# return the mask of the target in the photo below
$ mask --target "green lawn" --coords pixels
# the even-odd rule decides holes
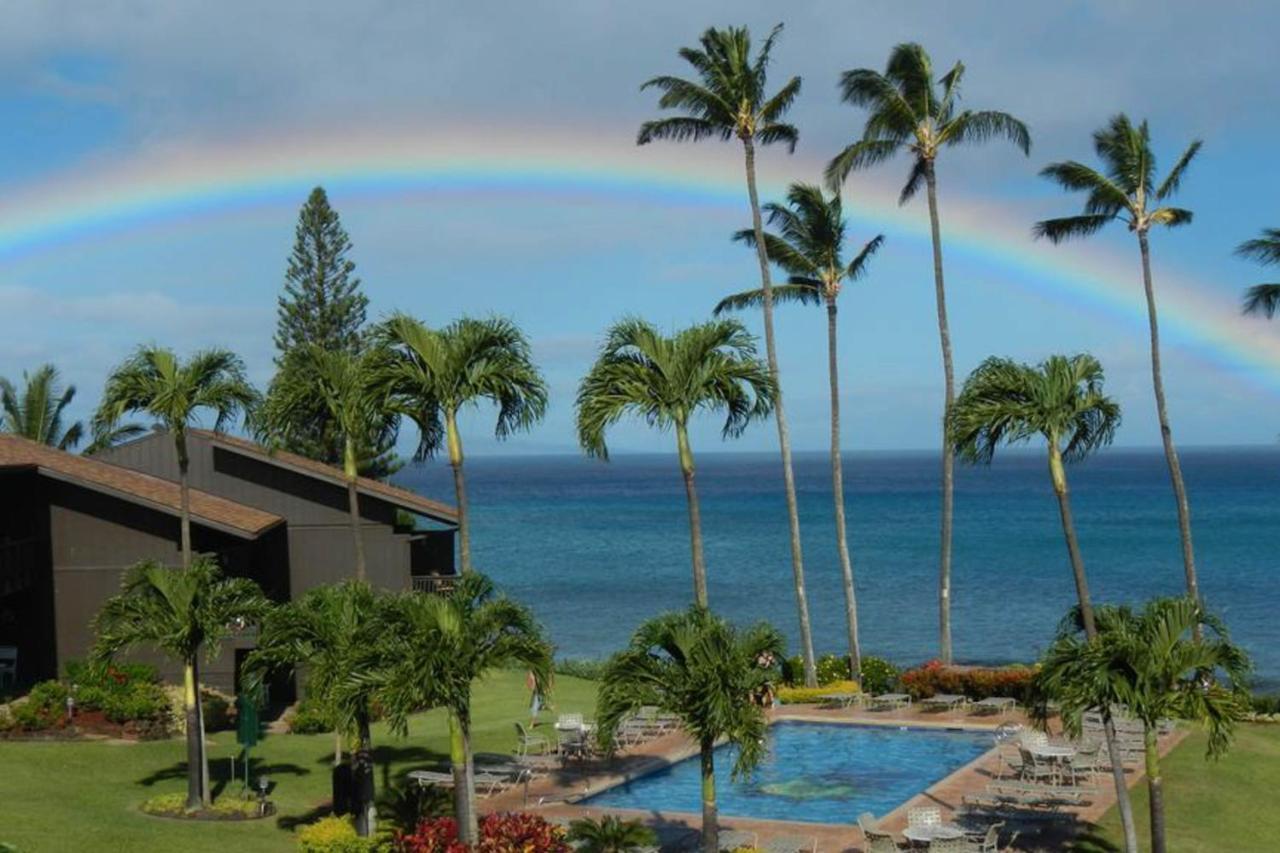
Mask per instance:
[[[1163,761],[1169,848],[1178,853],[1217,853],[1228,849],[1237,853],[1270,853],[1280,848],[1280,810],[1275,807],[1276,790],[1280,790],[1280,725],[1243,725],[1230,752],[1218,762],[1204,760],[1205,738],[1199,731],[1190,736]],[[1133,803],[1144,849],[1148,849],[1148,805],[1145,782],[1134,789]],[[1105,818],[1101,826],[1104,836],[1114,844],[1122,844],[1117,813],[1113,809]]]
[[[0,842],[14,843],[24,853],[43,851],[183,851],[217,853],[293,850],[290,827],[301,818],[308,818],[328,796],[333,739],[331,735],[268,735],[255,750],[254,775],[263,772],[278,785],[272,795],[280,813],[272,819],[240,823],[190,823],[143,816],[136,805],[157,793],[185,791],[185,748],[182,740],[133,744],[86,742],[0,742]],[[528,701],[523,672],[495,673],[477,688],[473,706],[475,750],[510,754],[515,742],[513,720],[527,721]],[[447,731],[442,712],[436,711],[413,718],[408,738],[393,738],[382,725],[374,728],[376,779],[380,790],[412,769],[447,756]],[[590,715],[594,707],[594,684],[561,676],[553,698],[558,711],[580,711]],[[214,734],[210,755],[215,788],[229,775],[228,758],[238,754],[233,732]]]

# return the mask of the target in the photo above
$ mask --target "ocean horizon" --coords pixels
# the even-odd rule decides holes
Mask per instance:
[[[655,614],[686,606],[692,595],[685,495],[674,453],[618,453],[607,463],[568,453],[478,455],[466,461],[474,563],[505,590],[534,608],[562,658],[600,658],[622,647],[638,623]],[[956,662],[980,664],[1031,662],[1043,652],[1076,596],[1044,455],[1031,448],[1004,453],[990,466],[957,465],[952,620]],[[936,450],[900,450],[845,453],[846,505],[864,652],[909,666],[937,656],[937,593],[940,459]],[[1280,558],[1270,536],[1280,525],[1280,446],[1201,447],[1180,450],[1189,493],[1200,583],[1205,601],[1255,659],[1258,689],[1280,688]],[[798,632],[780,462],[775,452],[703,452],[697,460],[711,607],[738,622],[766,619],[781,630],[795,654]],[[1132,603],[1185,591],[1172,489],[1159,448],[1112,448],[1067,470],[1081,547],[1095,603]],[[804,451],[794,456],[815,649],[839,654],[846,648],[843,595],[835,550],[829,458],[823,451]],[[404,468],[394,479],[434,498],[453,499],[448,464],[437,460]]]

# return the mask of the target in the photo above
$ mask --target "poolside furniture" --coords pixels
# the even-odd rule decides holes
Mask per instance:
[[[864,847],[865,853],[900,853],[899,846],[891,834],[875,829],[863,827],[864,838],[866,843]]]
[[[863,694],[856,692],[836,692],[819,696],[818,699],[823,706],[845,709],[860,703]]]
[[[915,807],[908,809],[907,815],[908,827],[934,826],[942,824],[940,809],[935,807]]]
[[[971,842],[962,835],[955,837],[941,837],[928,840],[927,849],[931,853],[972,853],[973,848]]]
[[[870,710],[890,710],[910,707],[912,701],[910,695],[902,693],[889,693],[870,697],[868,706]]]
[[[543,735],[530,733],[526,727],[519,721],[514,723],[517,734],[517,741],[516,754],[521,755],[528,755],[531,750],[543,755],[550,750],[550,741]]]
[[[510,773],[492,772],[477,769],[473,774],[478,796],[485,797],[490,796],[515,784],[517,780]],[[428,785],[439,787],[450,788],[454,786],[454,779],[452,773],[433,771],[418,770],[409,772],[408,777],[419,785],[424,787]]]
[[[562,729],[581,728],[585,725],[584,716],[580,713],[566,713],[560,714],[555,724],[555,729]]]
[[[454,783],[454,778],[452,773],[436,771],[418,770],[407,773],[409,779],[424,787],[430,785],[437,787],[453,787]]]
[[[816,837],[789,835],[783,835],[774,837],[757,848],[768,853],[817,853],[817,842]]]
[[[1016,710],[1017,702],[1013,697],[988,697],[972,704],[973,712],[977,714],[1006,714]]]
[[[718,843],[721,850],[734,850],[738,848],[757,848],[757,834],[751,831],[743,830],[729,830],[718,833]]]
[[[966,696],[957,694],[938,694],[921,700],[921,705],[926,708],[932,710],[955,710],[964,707],[969,701]]]
[[[1019,833],[1015,831],[1011,836],[1007,845],[1002,848],[999,844],[999,832],[1006,825],[1004,821],[999,821],[990,824],[984,833],[979,833],[976,838],[970,839],[976,846],[970,848],[976,853],[1004,853],[1013,849],[1013,844]]]
[[[1024,781],[1056,783],[1059,778],[1058,768],[1055,763],[1032,748],[1024,745],[1019,750],[1021,761],[1020,779]]]

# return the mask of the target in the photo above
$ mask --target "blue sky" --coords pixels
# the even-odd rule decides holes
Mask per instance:
[[[1175,277],[1229,307],[1266,272],[1231,257],[1232,247],[1265,226],[1280,226],[1280,173],[1268,166],[1275,133],[1273,38],[1280,12],[1265,3],[932,4],[928,3],[381,3],[373,7],[295,2],[244,4],[18,2],[7,7],[0,54],[0,197],[38,197],[43,189],[194,146],[235,146],[260,138],[353,132],[469,127],[519,143],[555,134],[573,160],[573,134],[617,143],[619,158],[634,157],[633,130],[656,109],[637,84],[656,73],[684,73],[674,51],[711,24],[747,23],[758,33],[784,19],[773,74],[802,74],[806,86],[793,114],[803,138],[795,157],[770,151],[761,166],[767,181],[806,179],[861,127],[861,114],[837,101],[834,80],[850,67],[880,67],[894,42],[918,39],[942,66],[961,58],[967,65],[966,103],[1009,110],[1030,124],[1035,144],[1029,159],[1002,145],[949,153],[941,171],[944,234],[949,210],[981,204],[1012,222],[1074,212],[1078,203],[1035,176],[1049,160],[1089,157],[1088,134],[1117,110],[1148,118],[1166,164],[1194,137],[1206,142],[1178,201],[1197,212],[1192,227],[1153,239],[1157,276]],[[601,331],[612,319],[634,312],[669,328],[702,319],[721,294],[750,285],[754,261],[727,236],[747,223],[745,204],[697,205],[588,194],[355,192],[337,183],[330,191],[349,231],[375,317],[397,307],[439,324],[463,313],[511,315],[529,331],[554,391],[546,424],[501,446],[484,437],[487,412],[470,421],[472,452],[572,450],[572,397]],[[0,257],[0,375],[11,377],[51,359],[79,389],[77,414],[88,414],[109,367],[141,341],[184,349],[219,343],[241,352],[260,383],[270,375],[276,299],[304,186],[296,194],[203,215],[174,217]],[[916,230],[858,220],[851,238],[889,237],[870,274],[842,300],[845,443],[851,449],[920,448],[935,445],[941,389],[928,248]],[[952,325],[960,377],[989,353],[1034,360],[1053,352],[1092,351],[1102,359],[1126,416],[1120,444],[1156,445],[1143,315],[1101,311],[997,257],[948,248]],[[1268,443],[1280,428],[1280,372],[1244,369],[1170,330],[1165,357],[1175,435],[1182,444]],[[819,450],[826,442],[825,342],[820,312],[797,307],[778,314],[783,376],[797,446]],[[1119,226],[1092,242],[1036,251],[1096,259],[1134,272],[1116,287],[1140,287],[1132,238]],[[616,450],[666,450],[671,439],[628,424],[612,435]],[[864,179],[881,194],[903,178],[906,164],[899,161]],[[761,424],[729,449],[773,448],[773,428]],[[1280,336],[1280,325],[1240,325],[1243,345]],[[707,421],[695,433],[698,450],[721,449],[717,425]],[[736,174],[738,151],[723,147],[724,175]],[[905,211],[923,221],[926,209],[918,200]],[[847,205],[859,207],[859,187],[849,187]]]

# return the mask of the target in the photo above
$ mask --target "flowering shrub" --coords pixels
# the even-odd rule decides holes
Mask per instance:
[[[899,679],[902,690],[916,699],[928,698],[938,694],[959,694],[975,701],[995,696],[1011,697],[1020,702],[1028,701],[1036,669],[1031,667],[1019,666],[996,668],[946,666],[935,660],[914,669],[903,672]]]
[[[564,829],[547,822],[543,817],[524,813],[487,814],[479,822],[480,840],[474,849],[480,853],[570,853],[571,849],[565,838]],[[421,821],[413,833],[397,835],[395,849],[401,853],[466,853],[468,847],[458,840],[458,826],[453,818],[446,817]]]
[[[779,701],[783,704],[804,704],[820,702],[822,697],[834,693],[855,693],[859,691],[858,683],[848,680],[834,682],[815,688],[793,687],[782,687],[777,692]]]
[[[367,853],[377,847],[375,840],[358,837],[351,818],[334,816],[329,816],[301,828],[297,831],[298,853]]]
[[[861,686],[863,691],[873,695],[891,692],[896,685],[900,674],[899,670],[886,660],[872,656],[864,656],[860,662],[861,676]]]

